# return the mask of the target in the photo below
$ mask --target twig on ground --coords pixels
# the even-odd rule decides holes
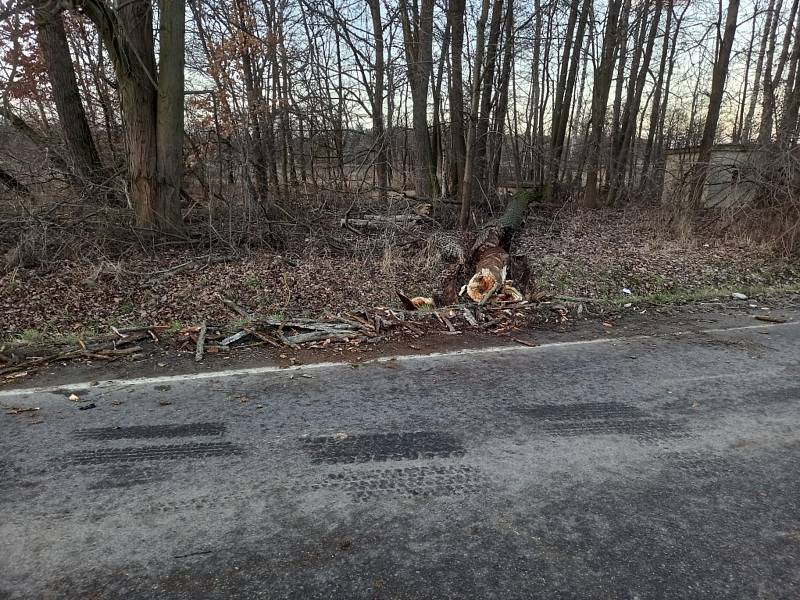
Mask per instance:
[[[219,346],[228,346],[233,343],[245,337],[252,332],[249,330],[245,329],[225,338],[219,342]]]
[[[251,314],[245,309],[232,300],[227,298],[221,294],[218,294],[218,296],[223,303],[229,308],[241,316],[251,320],[252,318]]]
[[[207,330],[207,324],[205,320],[201,324],[197,340],[196,348],[195,353],[195,362],[201,362],[203,358],[205,338]]]
[[[777,317],[769,315],[756,315],[754,318],[757,320],[770,323],[781,324],[786,323],[787,319],[781,317]]]

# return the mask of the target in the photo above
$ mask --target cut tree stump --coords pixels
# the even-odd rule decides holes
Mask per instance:
[[[467,285],[466,293],[474,302],[481,303],[488,294],[501,293],[507,279],[509,265],[511,240],[514,234],[521,229],[528,206],[540,195],[536,190],[522,189],[513,195],[501,216],[481,229],[471,252],[471,261],[475,266],[473,275]]]

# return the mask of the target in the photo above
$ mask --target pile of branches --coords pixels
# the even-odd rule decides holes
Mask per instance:
[[[157,325],[129,328],[112,328],[112,333],[81,341],[74,346],[38,356],[21,356],[4,346],[0,347],[0,384],[7,383],[30,375],[52,363],[83,359],[110,362],[123,358],[134,360],[145,358],[145,350],[139,342],[166,343],[184,351],[194,351],[196,361],[201,362],[206,355],[259,346],[296,350],[302,348],[326,348],[333,344],[359,345],[376,343],[395,336],[407,336],[418,338],[435,331],[448,335],[458,335],[467,331],[508,334],[536,319],[565,323],[569,312],[560,305],[553,305],[542,298],[531,300],[504,300],[500,294],[484,304],[464,304],[438,307],[426,306],[413,310],[389,307],[381,307],[339,314],[322,320],[303,318],[276,319],[251,315],[241,306],[226,298],[221,300],[243,318],[239,330],[231,333],[229,327],[205,323],[184,328],[171,335],[166,335],[167,326]],[[511,337],[520,343],[531,345],[526,341]]]
[[[62,347],[59,351],[39,356],[28,355],[24,357],[5,345],[0,348],[0,384],[25,377],[39,369],[52,363],[80,359],[100,360],[110,362],[126,357],[135,359],[143,357],[143,348],[137,343],[149,338],[158,343],[159,339],[157,332],[168,328],[165,326],[151,326],[147,327],[120,329],[112,327],[113,333],[96,337],[88,341],[80,340],[76,346],[66,349]]]

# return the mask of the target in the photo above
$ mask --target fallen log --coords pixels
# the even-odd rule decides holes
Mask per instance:
[[[532,190],[523,189],[514,194],[510,200],[503,214],[497,219],[489,223],[481,229],[471,252],[471,262],[475,265],[474,273],[466,287],[466,293],[473,301],[480,303],[491,294],[501,294],[507,280],[510,256],[509,252],[513,235],[521,229],[525,214],[531,202],[539,197],[539,192]]]
[[[282,341],[286,344],[292,346],[296,346],[303,343],[330,339],[333,340],[341,340],[362,339],[367,337],[356,331],[341,332],[343,331],[313,331],[308,333],[297,334],[289,336],[282,336]]]
[[[424,220],[423,216],[416,214],[386,215],[367,215],[362,218],[353,219],[345,217],[340,220],[340,226],[345,227],[349,226],[375,228],[384,228],[390,226],[414,225]]]

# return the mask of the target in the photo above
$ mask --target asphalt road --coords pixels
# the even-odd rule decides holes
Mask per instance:
[[[743,317],[712,330],[549,345],[375,362],[355,368],[347,365],[166,378],[0,394],[4,407],[39,407],[40,411],[0,415],[0,598],[641,598],[800,598],[800,324],[768,325]],[[66,399],[74,391],[82,402]]]

